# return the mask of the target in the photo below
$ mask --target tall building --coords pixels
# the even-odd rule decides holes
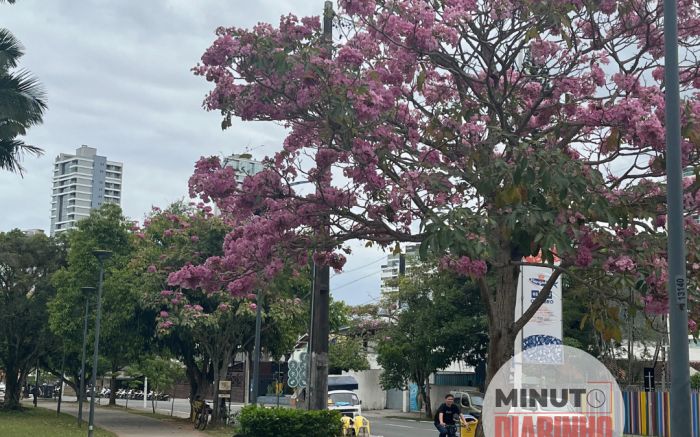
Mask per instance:
[[[106,157],[98,155],[96,149],[84,145],[76,150],[75,154],[59,154],[55,160],[54,169],[50,234],[54,235],[74,227],[78,221],[89,216],[91,210],[99,207],[106,203],[121,203],[123,164],[119,162],[108,161]]]
[[[223,162],[223,167],[232,167],[236,172],[236,180],[240,185],[246,176],[253,175],[263,170],[263,163],[252,159],[252,155],[245,153],[247,154],[233,154],[225,158]]]
[[[419,244],[408,244],[403,252],[399,254],[388,254],[386,264],[381,266],[381,281],[380,290],[382,294],[389,292],[393,292],[398,291],[398,281],[399,277],[404,275],[408,272],[410,272],[411,266],[418,258]]]

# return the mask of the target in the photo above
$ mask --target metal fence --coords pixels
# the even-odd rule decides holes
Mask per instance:
[[[669,393],[660,391],[653,392],[635,391],[622,391],[625,411],[625,434],[630,434],[644,436],[670,437],[670,412]],[[691,411],[692,437],[700,437],[700,393],[693,391],[691,395]]]

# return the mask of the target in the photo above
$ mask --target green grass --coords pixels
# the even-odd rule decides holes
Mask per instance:
[[[82,429],[77,426],[76,419],[72,416],[65,414],[57,416],[55,412],[41,408],[26,408],[21,411],[12,411],[0,410],[0,436],[7,437],[47,436],[58,437],[84,437],[87,433],[85,424]],[[95,437],[116,437],[116,434],[98,428],[95,433]]]

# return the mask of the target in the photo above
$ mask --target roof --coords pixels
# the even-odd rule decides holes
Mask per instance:
[[[359,387],[357,380],[353,376],[347,375],[328,375],[328,391],[347,390],[357,390]]]

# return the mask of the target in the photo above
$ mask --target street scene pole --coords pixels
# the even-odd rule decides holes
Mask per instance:
[[[670,391],[671,417],[671,432],[677,436],[691,435],[691,426],[689,366],[686,267],[683,206],[682,167],[681,158],[680,96],[679,85],[677,1],[678,0],[664,0],[665,93],[667,194],[668,210],[668,267],[670,318],[670,347],[671,387]]]
[[[323,410],[327,408],[328,378],[329,319],[330,294],[329,290],[330,268],[327,263],[321,266],[316,265],[314,269],[312,307],[312,333],[310,347],[311,371],[309,377],[309,410]],[[325,43],[329,50],[328,57],[332,48],[332,24],[334,13],[331,1],[326,1],[324,5],[323,34]],[[327,222],[324,226],[323,235],[327,236],[329,230]]]
[[[78,424],[81,428],[83,419],[83,407],[85,388],[85,370],[86,358],[87,336],[88,317],[89,305],[89,294],[95,291],[95,287],[82,287],[81,290],[85,299],[85,306],[83,330],[82,356],[81,360],[80,383],[78,398]]]
[[[258,291],[256,298],[256,314],[255,337],[253,369],[253,376],[251,386],[250,400],[251,404],[256,405],[257,403],[259,378],[259,374],[261,353],[261,315],[263,299],[262,300],[261,291]]]
[[[59,383],[59,396],[57,402],[57,415],[61,414],[60,413],[63,393],[63,389],[65,376],[65,357],[66,353],[65,349],[65,345],[64,343],[62,352],[61,371],[61,377]]]
[[[91,393],[89,417],[88,432],[88,437],[93,437],[94,433],[94,420],[96,389],[96,379],[98,363],[100,326],[101,318],[101,301],[103,285],[104,269],[104,262],[111,254],[111,252],[105,251],[93,251],[94,254],[98,259],[100,267],[99,272],[99,276],[97,300],[96,311],[95,332],[93,362],[93,366],[91,378]]]

